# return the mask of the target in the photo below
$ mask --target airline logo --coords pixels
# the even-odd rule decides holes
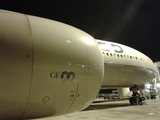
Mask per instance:
[[[102,51],[106,51],[110,52],[110,49],[114,49],[114,52],[119,53],[123,53],[123,50],[121,46],[114,44],[110,44],[108,45],[104,42],[99,42],[98,40],[98,43],[100,47],[100,48]]]

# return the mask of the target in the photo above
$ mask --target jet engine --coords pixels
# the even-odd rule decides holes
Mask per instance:
[[[94,38],[82,31],[78,29],[68,25],[55,21],[38,17],[2,10],[0,10],[0,67],[0,115],[0,119],[29,119],[51,116],[61,115],[84,109],[90,105],[95,98],[99,91],[102,83],[104,70],[104,62],[98,45]]]

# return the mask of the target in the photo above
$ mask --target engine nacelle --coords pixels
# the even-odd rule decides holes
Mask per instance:
[[[26,119],[60,115],[69,113],[83,109],[89,106],[95,98],[98,93],[102,83],[104,66],[102,56],[97,42],[88,34],[78,29],[68,25],[58,22],[42,18],[8,11],[0,10],[0,67],[1,71],[0,76],[0,119]]]

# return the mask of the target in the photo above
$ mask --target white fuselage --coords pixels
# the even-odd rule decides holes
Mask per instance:
[[[150,81],[154,79],[157,75],[157,73],[156,68],[151,59],[142,53],[130,47],[120,44],[112,42],[102,41],[104,40],[98,40],[96,39],[100,47],[104,60],[104,64],[105,68],[103,84],[102,83],[102,88],[113,87],[127,87],[131,86],[135,84],[140,85]]]

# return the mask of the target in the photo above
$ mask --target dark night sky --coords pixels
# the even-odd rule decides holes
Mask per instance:
[[[0,0],[0,9],[8,10],[27,14],[47,18],[69,24],[82,30],[88,33],[97,39],[101,39],[120,43],[129,46],[138,50],[142,52],[148,56],[154,61],[160,61],[160,0]]]

